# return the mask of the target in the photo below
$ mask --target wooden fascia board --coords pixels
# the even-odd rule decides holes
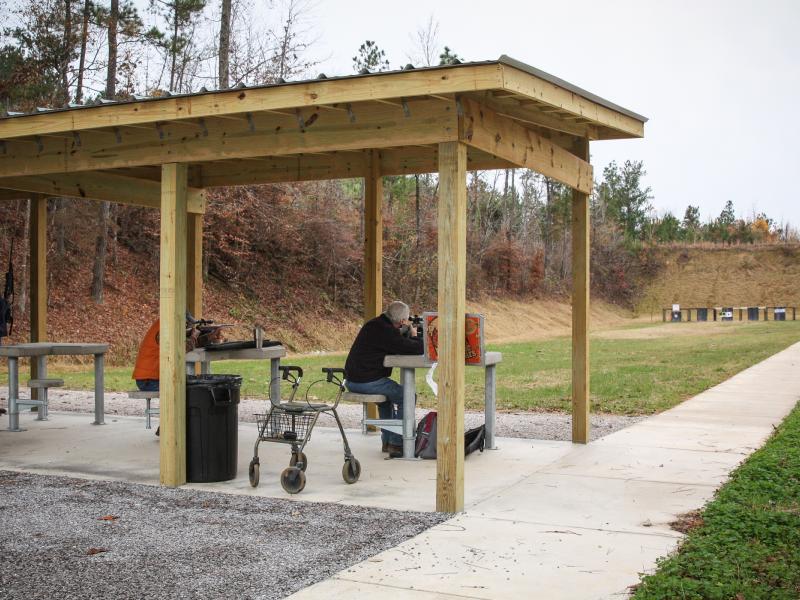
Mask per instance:
[[[593,185],[593,171],[590,164],[530,129],[525,128],[507,117],[500,116],[487,107],[467,98],[460,99],[463,114],[462,119],[460,139],[469,145],[506,160],[520,167],[532,169],[546,176],[550,177],[584,193],[590,193]]]
[[[44,140],[41,147],[14,141],[6,142],[6,155],[0,155],[0,177],[103,170],[161,164],[179,161],[183,163],[208,162],[227,159],[290,155],[295,154],[430,144],[457,139],[458,129],[455,103],[449,103],[436,99],[412,99],[407,102],[407,109],[375,103],[365,103],[353,106],[351,111],[323,111],[313,108],[297,111],[295,115],[257,114],[249,122],[221,121],[210,123],[206,131],[186,134],[185,130],[175,131],[166,124],[153,131],[125,130],[120,142],[108,141],[98,144],[84,143],[78,146],[68,141]]]
[[[597,126],[607,127],[622,133],[627,138],[644,138],[644,123],[634,118],[591,101],[573,92],[508,65],[503,65],[503,87],[507,90],[535,100],[589,120]],[[601,133],[601,139],[605,138]]]
[[[32,192],[49,196],[82,198],[161,209],[161,185],[159,181],[102,173],[78,173],[4,178],[0,179],[0,188]],[[205,191],[191,187],[187,192],[188,212],[201,214],[205,212]]]
[[[0,139],[10,140],[17,137],[109,127],[115,127],[205,117],[232,115],[272,110],[283,110],[324,105],[337,105],[377,100],[452,94],[477,90],[500,89],[503,83],[502,68],[498,63],[450,69],[407,71],[369,77],[311,81],[265,88],[240,89],[189,96],[181,96],[12,118],[0,121]]]

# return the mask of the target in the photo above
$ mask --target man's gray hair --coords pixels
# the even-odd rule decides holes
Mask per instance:
[[[387,308],[384,314],[394,323],[396,324],[408,319],[410,314],[410,309],[408,305],[400,301],[392,301]]]

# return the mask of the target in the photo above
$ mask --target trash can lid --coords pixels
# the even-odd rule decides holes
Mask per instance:
[[[209,387],[240,387],[242,382],[242,376],[231,374],[204,374],[202,375],[188,375],[186,382],[187,387],[194,387],[198,386]]]

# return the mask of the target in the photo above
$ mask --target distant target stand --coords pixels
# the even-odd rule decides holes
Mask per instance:
[[[674,304],[669,308],[662,308],[662,322],[692,322],[693,311],[696,321],[703,322],[711,320],[716,321],[734,321],[738,312],[738,321],[743,321],[746,312],[748,321],[760,321],[763,314],[763,321],[770,321],[770,311],[773,321],[786,321],[788,313],[791,310],[791,320],[796,320],[796,307],[784,305],[773,306],[711,307],[682,307],[678,304]]]

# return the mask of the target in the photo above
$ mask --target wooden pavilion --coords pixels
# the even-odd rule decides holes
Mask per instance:
[[[467,170],[527,167],[573,188],[572,227],[573,317],[572,356],[573,443],[589,441],[589,196],[594,180],[589,158],[589,141],[643,137],[645,118],[507,56],[492,61],[327,78],[181,95],[169,95],[48,110],[0,119],[0,196],[20,198],[20,190],[31,198],[31,341],[46,341],[46,197],[69,196],[160,208],[161,427],[160,468],[162,485],[177,486],[186,483],[184,312],[187,307],[197,316],[202,315],[202,226],[206,188],[294,181],[363,177],[365,181],[364,318],[372,318],[382,310],[382,176],[439,172],[438,245],[438,299],[440,352],[437,487],[436,510],[456,513],[464,508],[464,342]]]

